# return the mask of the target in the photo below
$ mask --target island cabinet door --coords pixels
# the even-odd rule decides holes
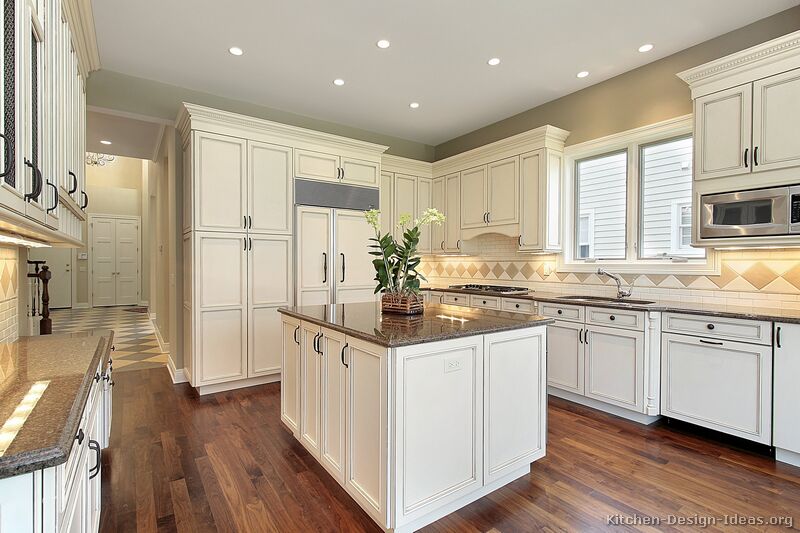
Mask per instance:
[[[426,343],[397,349],[395,359],[395,386],[394,426],[396,493],[394,506],[397,519],[396,528],[412,522],[459,499],[483,486],[484,482],[483,471],[483,336],[475,336],[445,341]]]
[[[300,392],[301,338],[301,321],[284,316],[282,323],[282,361],[281,398],[281,419],[297,438],[299,437]]]
[[[585,332],[585,396],[638,412],[644,412],[644,333],[616,328],[589,326]]]
[[[348,336],[345,358],[347,364],[345,487],[348,492],[371,517],[383,527],[389,527],[388,512],[388,421],[389,417],[388,398],[388,350]]]
[[[547,381],[548,385],[556,388],[583,395],[584,391],[584,324],[562,321],[556,321],[555,323],[547,327]]]
[[[320,456],[322,464],[340,483],[344,483],[346,401],[345,401],[347,369],[345,361],[345,352],[349,348],[344,334],[322,328],[322,350],[321,423]]]
[[[489,484],[521,468],[529,467],[530,463],[545,456],[547,399],[546,386],[546,331],[544,327],[533,328],[484,336],[484,484]]]
[[[321,351],[318,345],[320,338],[320,327],[309,323],[302,322],[300,331],[301,335],[300,403],[300,441],[315,457],[319,458],[320,416],[321,358]]]
[[[800,391],[797,386],[797,378],[800,374],[800,324],[775,323],[774,373],[774,446],[797,455],[796,460],[800,462],[800,412],[798,408],[800,404]]]

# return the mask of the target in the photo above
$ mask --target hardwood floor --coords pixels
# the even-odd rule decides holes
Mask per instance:
[[[117,374],[111,447],[103,453],[103,511],[100,531],[282,531],[381,531],[283,427],[279,418],[279,384],[274,384],[198,398],[187,385],[172,386],[166,367]],[[776,463],[768,456],[740,447],[741,442],[724,442],[695,434],[696,430],[685,425],[659,423],[652,427],[642,426],[551,398],[547,457],[533,465],[531,474],[425,528],[425,532],[645,530],[655,531],[698,530],[697,526],[674,526],[664,522],[655,527],[607,524],[608,515],[699,518],[728,515],[792,517],[794,530],[800,529],[800,469]],[[736,530],[785,530],[785,527],[742,526]],[[710,525],[706,531],[732,531],[731,525]]]

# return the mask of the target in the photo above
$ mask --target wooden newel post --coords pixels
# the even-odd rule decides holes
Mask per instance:
[[[48,285],[52,275],[48,266],[43,265],[39,271],[39,266],[37,263],[36,268],[36,273],[28,274],[28,277],[37,278],[42,282],[41,308],[40,313],[41,318],[40,323],[40,335],[52,334],[52,321],[49,316],[49,292]]]

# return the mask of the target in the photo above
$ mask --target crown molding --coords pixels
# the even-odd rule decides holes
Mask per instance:
[[[800,30],[769,41],[683,71],[676,75],[693,88],[698,86],[715,82],[771,63],[775,63],[794,58],[800,55]]]
[[[571,132],[550,125],[546,125],[461,153],[433,163],[433,175],[438,176],[470,168],[541,148],[548,148],[560,151],[564,150],[564,142]]]
[[[78,67],[83,77],[87,78],[90,73],[101,68],[100,56],[97,41],[91,0],[62,0],[62,11],[70,29],[72,43],[77,57]]]
[[[687,114],[651,124],[612,134],[566,147],[564,151],[565,156],[569,158],[582,157],[617,149],[623,146],[633,143],[642,144],[674,136],[678,136],[693,133],[693,114]]]
[[[421,161],[393,155],[389,154],[383,154],[381,158],[381,171],[393,172],[421,177],[432,178],[433,164],[429,162]]]
[[[257,138],[281,142],[292,146],[321,145],[341,150],[362,153],[379,157],[389,147],[368,142],[280,123],[184,102],[179,110],[176,120],[176,125],[184,144],[188,143],[190,130],[200,130],[225,134],[247,134]]]

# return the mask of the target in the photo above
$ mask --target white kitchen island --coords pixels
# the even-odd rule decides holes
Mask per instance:
[[[531,472],[531,463],[545,456],[547,395],[546,388],[546,325],[552,321],[543,317],[442,305],[427,305],[424,315],[413,317],[382,314],[374,302],[283,308],[281,419],[290,431],[384,530],[402,532],[416,530]]]

